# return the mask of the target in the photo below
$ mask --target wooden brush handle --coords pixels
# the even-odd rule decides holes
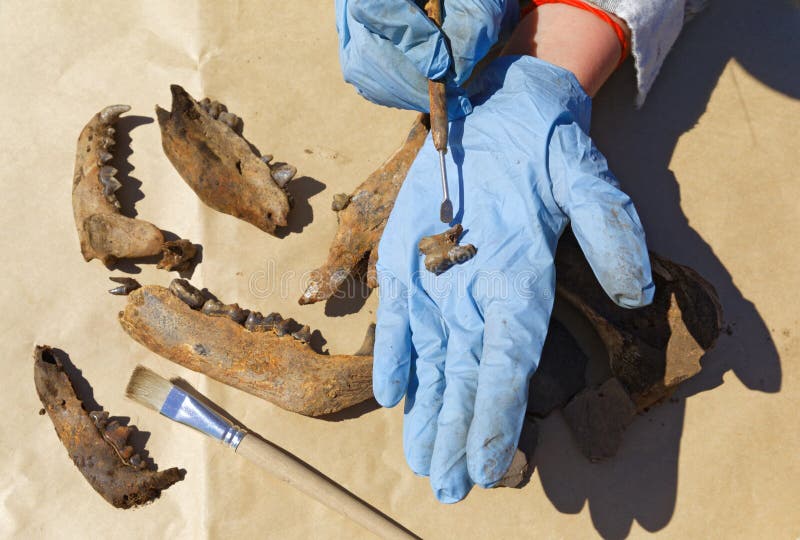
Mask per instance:
[[[237,446],[236,452],[267,471],[277,478],[287,483],[330,508],[344,515],[380,537],[395,539],[408,539],[416,537],[352,494],[320,473],[287,452],[253,434],[247,434]]]
[[[429,80],[428,86],[430,105],[430,113],[431,131],[434,145],[437,150],[446,150],[448,138],[448,119],[445,82],[441,81]],[[426,12],[436,25],[441,27],[442,21],[442,9],[441,0],[428,0],[425,6]]]

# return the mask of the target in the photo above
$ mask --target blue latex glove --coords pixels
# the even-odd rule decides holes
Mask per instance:
[[[503,32],[510,31],[519,19],[518,0],[446,0],[443,9],[443,28],[446,38],[414,0],[335,0],[336,15],[341,68],[346,81],[354,85],[361,95],[378,104],[427,112],[429,108],[428,79],[445,79],[447,83],[449,112],[452,119],[471,113],[471,105],[460,85],[469,77],[475,64],[485,55]]]
[[[377,267],[380,293],[374,361],[374,395],[381,404],[390,408],[406,396],[403,442],[406,459],[415,474],[428,475],[436,497],[444,503],[461,500],[474,485],[493,487],[505,474],[517,446],[526,409],[529,380],[537,367],[553,305],[555,281],[554,254],[558,239],[569,222],[602,288],[618,305],[631,308],[651,303],[654,291],[644,233],[633,204],[623,192],[588,135],[591,101],[570,72],[529,56],[502,57],[494,61],[475,82],[474,113],[451,123],[447,164],[450,193],[454,196],[456,219],[466,229],[460,242],[477,246],[476,257],[437,276],[425,270],[416,245],[422,237],[442,232],[445,226],[438,221],[441,196],[438,156],[429,136],[401,188],[380,243]]]

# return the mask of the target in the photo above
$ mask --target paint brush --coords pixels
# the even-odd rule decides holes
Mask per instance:
[[[198,398],[173,384],[156,373],[140,365],[135,368],[126,389],[127,396],[173,420],[198,430],[232,448],[238,454],[258,465],[277,478],[289,484],[332,509],[346,516],[370,531],[384,538],[402,539],[417,538],[401,526],[294,456],[279,447],[235,424],[211,408]]]

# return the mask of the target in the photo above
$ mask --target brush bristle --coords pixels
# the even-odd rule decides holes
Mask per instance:
[[[142,404],[158,411],[160,411],[173,385],[167,380],[151,370],[139,364],[133,372],[126,388],[126,396]]]

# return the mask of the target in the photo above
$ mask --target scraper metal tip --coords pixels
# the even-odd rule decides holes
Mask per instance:
[[[441,150],[439,151],[440,161],[440,167],[443,195],[443,200],[440,207],[440,219],[443,223],[448,224],[453,220],[453,205],[449,198],[445,161],[445,151]]]

